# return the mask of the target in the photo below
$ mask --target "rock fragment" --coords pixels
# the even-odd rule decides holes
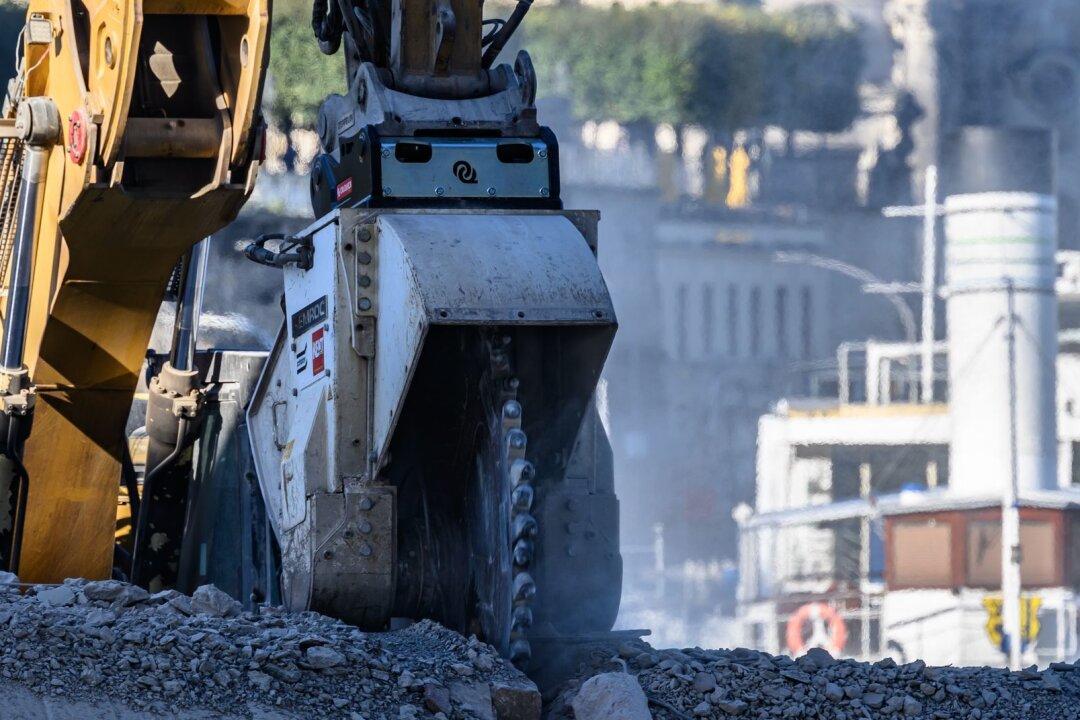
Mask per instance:
[[[647,699],[637,679],[627,673],[604,673],[590,678],[582,684],[572,702],[574,717],[578,720],[607,720],[618,717],[622,720],[651,720]]]
[[[495,720],[490,689],[487,684],[456,682],[450,685],[451,701],[459,712],[467,717],[474,717],[478,720]]]
[[[217,617],[233,617],[239,614],[242,609],[241,604],[224,592],[213,585],[203,585],[196,589],[191,598],[191,608],[194,612],[208,614]]]
[[[491,697],[496,720],[540,720],[542,708],[542,697],[535,684],[527,680],[515,680],[511,681],[496,681],[491,684]],[[448,711],[442,711],[449,715]]]

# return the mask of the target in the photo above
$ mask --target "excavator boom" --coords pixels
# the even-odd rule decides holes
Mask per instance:
[[[20,66],[9,86],[0,128],[1,227],[3,282],[11,297],[21,242],[28,273],[24,324],[4,319],[4,345],[18,341],[23,357],[6,359],[1,373],[33,379],[33,432],[21,454],[29,492],[11,492],[12,502],[25,512],[19,558],[12,557],[13,521],[6,529],[7,545],[0,548],[0,566],[17,563],[21,577],[30,582],[57,582],[66,577],[106,578],[112,572],[117,486],[125,444],[125,426],[151,331],[171,272],[192,245],[233,220],[251,191],[258,168],[262,130],[258,107],[268,58],[270,0],[113,0],[85,5],[81,0],[32,0],[29,6]],[[17,203],[28,184],[33,186],[36,203]]]

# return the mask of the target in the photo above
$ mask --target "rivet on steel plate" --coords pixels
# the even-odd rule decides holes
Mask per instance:
[[[360,545],[359,551],[360,555],[366,557],[372,555],[372,549],[369,545],[365,543]]]
[[[361,510],[367,511],[371,510],[373,506],[373,501],[369,498],[366,497],[361,499],[359,504]]]
[[[358,235],[361,242],[368,242],[371,238],[371,233],[370,229],[366,227],[362,227],[359,231]]]
[[[360,532],[363,534],[371,534],[373,527],[371,523],[367,521],[363,521],[359,527]]]
[[[367,298],[360,298],[358,305],[361,311],[369,311],[372,306],[371,300]]]
[[[360,263],[365,265],[370,263],[372,258],[370,254],[366,252],[363,252],[359,255],[358,259]]]
[[[362,287],[369,287],[371,284],[371,280],[370,276],[363,275],[358,279],[358,284]]]

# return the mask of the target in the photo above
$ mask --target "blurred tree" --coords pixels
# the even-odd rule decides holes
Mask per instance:
[[[755,8],[738,5],[717,6],[678,4],[627,10],[618,5],[606,9],[566,5],[535,9],[524,25],[525,41],[541,74],[541,91],[569,96],[579,118],[634,123],[698,124],[718,132],[775,124],[791,130],[836,131],[848,126],[858,113],[858,83],[862,65],[862,49],[855,25],[830,6],[809,6],[782,13],[767,14]]]
[[[296,126],[314,127],[317,117],[319,104],[329,93],[343,93],[347,88],[343,55],[329,56],[323,55],[319,49],[311,27],[311,0],[275,0],[271,36],[271,57],[267,91],[265,95],[264,110],[275,124],[286,129]]]
[[[855,24],[834,6],[821,4],[800,7],[778,16],[785,38],[775,74],[783,91],[775,94],[771,108],[775,115],[769,119],[780,127],[818,132],[838,132],[849,126],[859,112],[858,84],[864,60],[863,49]]]

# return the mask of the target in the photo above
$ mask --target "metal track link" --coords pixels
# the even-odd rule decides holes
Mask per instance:
[[[508,494],[510,501],[510,530],[508,538],[512,560],[512,590],[509,657],[515,665],[522,667],[528,664],[532,656],[529,634],[533,621],[533,614],[530,604],[536,594],[536,584],[532,573],[538,529],[538,524],[533,514],[535,467],[526,459],[527,437],[522,427],[523,409],[518,397],[519,380],[511,373],[510,352],[511,338],[503,336],[491,345],[491,361],[492,377],[499,385],[496,397],[500,398],[501,435]]]

